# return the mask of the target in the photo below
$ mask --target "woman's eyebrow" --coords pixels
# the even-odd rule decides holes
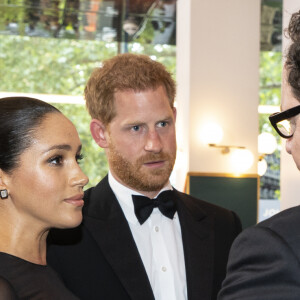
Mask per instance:
[[[70,145],[66,144],[57,144],[59,145],[54,145],[47,149],[48,150],[43,151],[43,153],[45,153],[55,149],[60,150],[66,150],[68,151],[72,149]],[[81,146],[80,147],[81,149]]]

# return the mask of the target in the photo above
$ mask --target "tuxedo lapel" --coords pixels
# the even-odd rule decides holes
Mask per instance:
[[[187,284],[188,300],[202,300],[211,299],[211,294],[213,278],[214,254],[214,236],[213,232],[214,221],[213,217],[205,214],[195,201],[191,201],[190,197],[175,190],[179,220],[180,220],[182,236],[184,252]]]
[[[88,229],[100,248],[109,263],[119,278],[132,300],[154,300],[153,293],[143,264],[139,254],[128,224],[119,204],[109,185],[106,177],[93,189],[88,193],[88,204],[84,211],[84,225]]]

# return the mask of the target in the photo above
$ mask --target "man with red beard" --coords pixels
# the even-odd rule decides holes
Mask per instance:
[[[92,118],[90,126],[92,136],[96,143],[106,151],[109,167],[109,173],[97,186],[85,192],[84,220],[82,225],[75,230],[52,233],[52,243],[49,248],[48,262],[60,273],[67,287],[81,299],[144,300],[178,300],[215,299],[225,275],[227,259],[231,244],[241,229],[240,221],[234,213],[179,192],[172,187],[169,181],[176,157],[176,134],[175,130],[176,110],[174,104],[176,89],[174,81],[163,65],[143,55],[121,54],[106,61],[92,73],[85,89],[85,97],[88,110]]]

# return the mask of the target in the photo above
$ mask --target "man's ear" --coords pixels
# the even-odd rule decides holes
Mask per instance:
[[[175,107],[173,107],[173,113],[175,122],[176,121],[177,111]]]
[[[108,146],[107,133],[107,129],[105,125],[99,120],[95,119],[92,119],[90,124],[90,128],[91,134],[96,143],[102,148],[107,148]]]

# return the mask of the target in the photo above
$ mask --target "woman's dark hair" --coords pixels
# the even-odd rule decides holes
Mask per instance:
[[[31,146],[35,130],[42,122],[46,114],[53,113],[60,113],[60,111],[53,106],[47,103],[37,99],[26,97],[8,97],[4,98],[0,98],[0,169],[8,173],[17,167],[20,155],[28,148]]]
[[[288,82],[292,89],[293,94],[300,102],[300,11],[292,14],[288,27],[285,31],[286,35],[292,40],[292,42],[287,51],[285,65],[287,69],[288,73],[288,79],[287,77]]]

